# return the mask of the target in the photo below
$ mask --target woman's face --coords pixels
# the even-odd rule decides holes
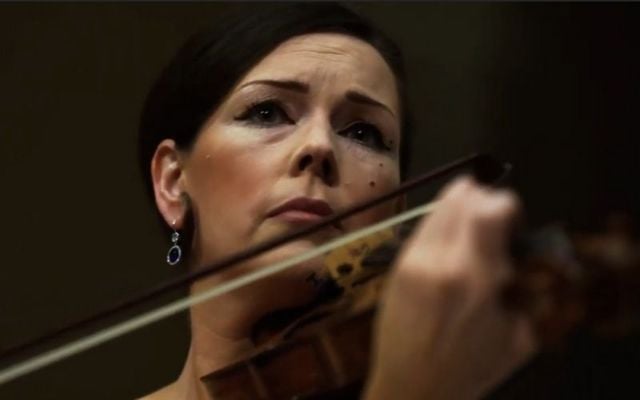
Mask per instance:
[[[400,106],[394,74],[376,49],[365,42],[343,34],[318,33],[295,37],[283,43],[251,69],[230,92],[215,112],[203,126],[192,148],[184,154],[180,179],[182,189],[190,198],[196,222],[193,253],[195,265],[200,266],[303,225],[315,222],[324,216],[391,189],[399,184]],[[387,204],[352,218],[337,226],[287,245],[267,256],[271,260],[310,248],[327,239],[356,229],[395,213],[395,204]],[[301,277],[310,275],[308,270],[300,272]]]

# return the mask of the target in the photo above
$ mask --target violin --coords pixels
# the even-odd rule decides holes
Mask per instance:
[[[225,400],[254,399],[315,399],[358,398],[368,372],[373,324],[376,307],[384,289],[386,273],[403,241],[389,228],[350,243],[327,254],[323,262],[329,273],[332,292],[284,326],[254,335],[264,344],[256,352],[233,364],[202,378],[213,398]],[[503,290],[504,306],[526,310],[533,320],[537,336],[543,347],[557,346],[572,331],[578,328],[585,329],[606,337],[622,336],[638,328],[640,304],[640,255],[638,244],[632,240],[619,217],[612,217],[607,232],[596,234],[571,234],[557,226],[550,226],[514,240],[512,252],[518,270],[514,281]]]
[[[312,303],[294,310],[277,310],[256,323],[253,334],[256,349],[230,365],[201,378],[215,399],[345,398],[358,395],[368,370],[372,327],[378,301],[385,288],[385,275],[409,231],[406,225],[397,225],[429,213],[438,204],[427,204],[321,246],[308,253],[266,267],[240,278],[158,308],[36,356],[20,361],[0,370],[0,384],[6,382],[185,309],[195,304],[323,254],[327,275],[322,277],[309,276],[311,281],[320,286],[319,295]],[[640,283],[637,244],[619,220],[613,220],[610,231],[597,235],[578,234],[564,231],[558,227],[549,227],[531,234],[515,235],[512,253],[517,271],[516,278],[503,290],[504,305],[525,310],[532,316],[541,342],[552,346],[573,330],[584,327],[604,335],[623,334],[637,327],[635,312],[640,304]],[[472,155],[439,168],[365,204],[360,204],[295,233],[278,238],[230,257],[202,270],[192,272],[97,314],[0,354],[0,360],[11,359],[60,337],[89,326],[173,289],[234,265],[277,246],[323,228],[335,222],[460,169],[469,167],[479,181],[493,183],[503,180],[511,167],[484,155]]]

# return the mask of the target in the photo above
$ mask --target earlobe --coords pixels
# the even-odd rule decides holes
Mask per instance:
[[[174,141],[170,139],[165,139],[158,145],[151,161],[151,174],[153,183],[155,200],[159,211],[168,225],[178,229],[182,227],[187,206],[184,201],[184,191],[182,186],[183,176],[183,168],[180,153],[176,146]],[[175,220],[175,226],[172,225]]]

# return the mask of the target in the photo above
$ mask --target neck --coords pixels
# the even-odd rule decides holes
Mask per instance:
[[[303,286],[304,292],[294,290],[295,285],[289,284],[287,288],[267,282],[261,282],[190,308],[192,338],[189,354],[182,373],[176,384],[181,396],[175,397],[193,400],[207,400],[212,399],[201,379],[209,374],[245,358],[249,354],[257,350],[250,338],[253,325],[264,315],[272,310],[305,303],[311,296],[307,284]],[[209,287],[212,282],[204,282],[202,286]],[[191,290],[198,291],[201,287],[194,286]],[[280,287],[279,292],[274,292],[274,287]]]
[[[172,397],[187,400],[214,400],[201,379],[210,373],[225,366],[236,359],[237,354],[242,354],[250,344],[248,341],[236,341],[224,338],[214,335],[210,335],[207,340],[203,334],[198,337],[193,337],[188,356],[180,376],[173,386]]]

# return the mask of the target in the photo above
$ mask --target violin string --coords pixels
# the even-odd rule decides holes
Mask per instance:
[[[334,239],[311,250],[288,259],[273,264],[237,278],[210,288],[200,293],[190,295],[112,326],[106,328],[52,350],[13,365],[0,371],[0,384],[3,384],[84,351],[168,317],[185,310],[190,307],[252,283],[258,280],[293,267],[303,262],[319,256],[353,241],[413,219],[430,213],[436,207],[436,201],[409,210],[395,216],[362,229]]]

